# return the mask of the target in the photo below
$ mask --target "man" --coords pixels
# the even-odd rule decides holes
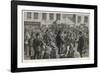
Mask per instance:
[[[43,36],[43,39],[46,44],[47,45],[51,39],[50,40],[50,36],[51,36],[49,31],[48,28]]]
[[[79,38],[78,45],[78,49],[77,49],[80,54],[81,58],[82,57],[82,53],[84,46],[84,38],[81,31],[80,33],[79,31]]]
[[[59,31],[56,37],[56,44],[58,48],[58,53],[60,56],[61,52],[61,48],[64,43],[64,42],[61,37],[61,31]]]
[[[37,32],[36,37],[33,41],[34,54],[34,59],[41,59],[41,49],[42,51],[41,45],[43,45],[43,44],[40,38],[40,34],[38,33]]]
[[[32,48],[33,36],[33,32],[32,32],[28,41],[29,49],[29,55],[31,59],[32,57],[32,52],[33,54]]]

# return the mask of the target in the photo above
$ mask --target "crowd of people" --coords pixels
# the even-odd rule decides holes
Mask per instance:
[[[26,56],[30,59],[47,59],[62,58],[77,58],[88,57],[89,55],[89,38],[88,27],[80,26],[82,25],[76,26],[75,25],[71,27],[72,26],[67,26],[63,24],[62,26],[58,26],[58,24],[52,24],[51,26],[44,28],[46,29],[41,29],[40,27],[39,31],[36,32],[35,30],[31,30],[31,31],[24,28],[25,29],[24,36],[24,56]]]

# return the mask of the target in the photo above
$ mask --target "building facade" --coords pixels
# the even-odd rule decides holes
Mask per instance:
[[[83,24],[87,26],[89,25],[89,14],[82,13],[84,14],[80,13],[75,13],[77,14],[73,13],[74,14],[70,13],[58,12],[45,12],[41,11],[43,12],[39,11],[24,11],[24,19],[25,25],[29,25],[30,24],[36,26],[40,26],[44,25],[47,26],[54,23],[60,24],[75,25],[79,25]]]

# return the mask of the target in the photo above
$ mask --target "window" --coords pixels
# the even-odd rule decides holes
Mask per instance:
[[[46,13],[42,13],[42,19],[45,20],[46,20],[47,16],[46,18],[47,14]]]
[[[84,16],[84,23],[88,23],[88,20],[89,22],[88,16]]]
[[[82,22],[81,21],[81,16],[78,16],[78,23]]]
[[[36,12],[34,12],[34,19],[38,19],[38,13]]]
[[[72,20],[75,24],[76,19],[76,15],[74,13],[73,15]]]
[[[49,14],[49,19],[52,20],[54,19],[54,14],[52,13]]]
[[[31,12],[27,12],[27,19],[31,19],[32,17],[32,13]]]
[[[56,19],[59,20],[60,20],[60,16],[62,16],[60,14],[56,14]]]

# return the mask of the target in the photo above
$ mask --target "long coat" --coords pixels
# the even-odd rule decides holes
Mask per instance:
[[[77,50],[79,51],[81,56],[82,56],[82,50],[84,47],[84,37],[82,35],[79,39],[78,44],[78,49]]]

